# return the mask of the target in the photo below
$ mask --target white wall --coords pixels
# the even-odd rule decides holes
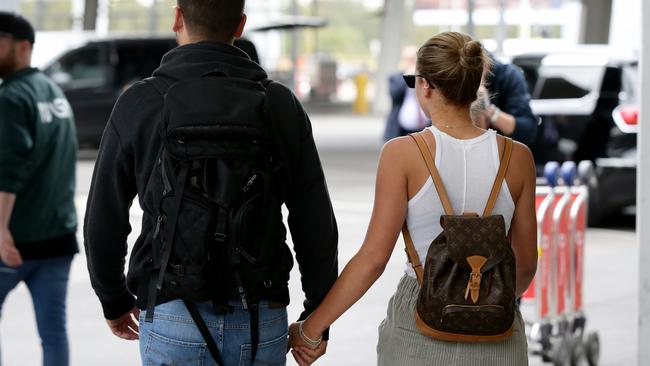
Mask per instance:
[[[640,16],[641,10],[642,0],[614,0],[612,6],[612,20],[610,30],[610,44],[618,48],[630,48],[638,50],[641,44],[641,29],[642,25]]]
[[[650,25],[646,24],[638,33],[642,33],[641,74],[641,117],[639,125],[638,146],[638,155],[639,159],[637,172],[638,176],[637,185],[637,229],[639,244],[639,266],[640,270],[639,279],[639,314],[638,323],[639,327],[638,342],[638,366],[645,366],[650,365],[650,348],[648,344],[650,337],[650,266],[648,266],[650,259],[650,162],[650,131],[648,124],[650,120]],[[641,9],[634,18],[650,19],[650,2],[644,1]]]

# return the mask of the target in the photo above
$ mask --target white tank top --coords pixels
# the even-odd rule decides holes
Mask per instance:
[[[480,136],[466,140],[457,139],[433,127],[428,127],[436,139],[435,163],[447,192],[455,213],[474,212],[481,215],[485,207],[500,164],[500,157],[495,130],[489,130]],[[440,216],[444,214],[444,208],[430,176],[417,194],[408,203],[407,220],[407,226],[422,264],[424,265],[428,249],[431,243],[442,231],[440,224]],[[515,205],[505,180],[504,180],[492,214],[502,214],[506,224],[506,231],[509,230],[514,211]],[[415,272],[407,261],[406,274],[415,278]],[[417,159],[423,159],[418,153]]]

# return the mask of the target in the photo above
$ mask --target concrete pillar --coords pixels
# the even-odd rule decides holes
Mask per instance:
[[[474,18],[475,4],[476,0],[467,0],[467,8],[468,18],[467,29],[467,33],[473,37],[476,35]]]
[[[609,40],[609,34],[611,21],[612,7],[612,0],[582,0],[583,6],[582,13],[580,42],[586,44],[607,44]]]
[[[36,5],[35,3],[36,8],[34,17],[34,21],[31,23],[36,31],[40,31],[44,30],[45,26],[45,22],[48,3],[47,5],[44,0],[37,0]]]
[[[95,30],[97,25],[98,5],[98,0],[85,0],[83,20],[83,30]]]
[[[292,73],[291,71],[289,86],[294,92],[298,91],[297,84],[298,53],[299,41],[298,32],[299,31],[295,28],[291,30],[291,53]],[[298,16],[299,14],[298,4],[297,0],[291,0],[291,9],[290,11],[293,16]]]
[[[503,44],[507,37],[507,30],[505,20],[506,0],[498,0],[499,20],[496,32],[495,37],[497,44],[496,54],[503,54]]]
[[[97,1],[97,10],[96,25],[94,29],[97,34],[101,36],[105,36],[109,33],[110,25],[110,9],[109,5],[110,0],[91,0],[93,1]]]
[[[156,0],[152,0],[151,3],[149,17],[149,31],[150,35],[154,35],[157,33],[158,27],[159,16],[158,7],[158,1]]]
[[[313,34],[314,48],[314,52],[317,56],[318,55],[320,51],[319,42],[319,33],[318,29],[314,29]],[[312,0],[311,15],[315,17],[319,16],[319,0]]]
[[[637,223],[636,227],[639,243],[639,256],[640,260],[639,271],[639,300],[638,361],[637,365],[642,366],[650,365],[650,347],[647,346],[650,339],[650,267],[647,263],[650,263],[650,164],[650,134],[648,126],[650,122],[650,26],[646,21],[642,26],[641,63],[640,70],[641,104],[641,111],[638,136],[637,198]],[[642,19],[650,19],[650,3],[642,0]]]
[[[388,93],[388,79],[391,74],[398,71],[401,55],[401,42],[404,32],[404,26],[405,4],[404,0],[385,0],[384,11],[381,28],[381,48],[379,60],[379,68],[377,74],[377,92],[375,100],[374,109],[375,113],[384,114],[388,113],[391,103]]]

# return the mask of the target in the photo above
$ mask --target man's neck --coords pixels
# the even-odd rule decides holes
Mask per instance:
[[[26,67],[17,67],[11,70],[11,71],[4,75],[0,75],[0,79],[2,80],[6,80],[10,78],[14,75],[31,67],[28,66]]]
[[[229,40],[217,39],[213,39],[197,36],[194,37],[192,36],[189,37],[183,40],[179,40],[179,46],[204,42],[214,42],[225,43],[231,45],[235,44],[234,43],[234,39]]]

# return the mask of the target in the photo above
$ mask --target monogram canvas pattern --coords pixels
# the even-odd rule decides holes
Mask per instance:
[[[433,241],[429,249],[425,263],[423,280],[417,303],[417,312],[426,325],[438,331],[466,335],[490,336],[505,333],[511,328],[515,315],[515,258],[512,249],[505,236],[505,225],[502,216],[479,217],[445,216],[444,220],[445,224],[443,232]],[[465,259],[477,255],[487,257],[487,264],[483,267],[478,300],[476,303],[465,297],[471,270]]]
[[[411,134],[424,159],[434,183],[446,214],[441,217],[442,232],[430,245],[423,270],[406,225],[403,231],[408,255],[421,285],[416,305],[416,322],[422,333],[441,340],[462,342],[495,341],[503,340],[512,334],[516,308],[515,301],[516,268],[514,253],[506,236],[505,221],[502,215],[492,215],[492,210],[504,180],[512,151],[512,140],[506,138],[500,166],[482,217],[475,214],[455,215],[452,206],[429,149],[421,134]]]

